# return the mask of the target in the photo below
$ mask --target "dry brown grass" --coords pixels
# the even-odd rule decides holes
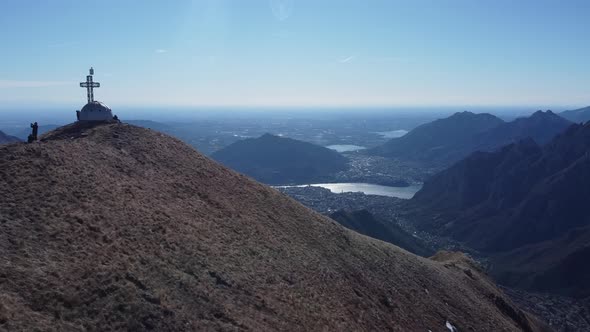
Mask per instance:
[[[229,170],[201,155],[180,141],[153,131],[122,124],[110,124],[84,129],[72,126],[47,134],[40,143],[0,146],[0,329],[13,331],[136,330],[178,331],[203,330],[235,330],[444,331],[447,320],[462,331],[496,331],[541,330],[530,318],[512,305],[487,278],[450,256],[439,262],[418,257],[396,247],[349,231],[270,188]]]

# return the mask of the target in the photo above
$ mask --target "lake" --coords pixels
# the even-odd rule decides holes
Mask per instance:
[[[366,148],[362,146],[352,145],[330,145],[325,147],[334,150],[341,153],[342,152],[358,151],[359,150],[365,149]]]
[[[364,183],[323,183],[319,184],[315,184],[292,186],[295,187],[304,187],[309,186],[320,187],[328,189],[333,193],[352,192],[361,192],[368,195],[376,195],[394,197],[405,199],[409,199],[413,197],[415,193],[421,189],[422,185],[413,185],[406,187],[395,187]]]
[[[408,131],[406,130],[393,130],[391,131],[375,132],[385,138],[398,138],[408,133]]]

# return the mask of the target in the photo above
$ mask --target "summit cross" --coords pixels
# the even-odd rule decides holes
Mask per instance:
[[[96,82],[93,82],[94,69],[91,67],[89,71],[89,75],[87,75],[86,80],[86,82],[82,82],[80,83],[80,87],[87,88],[87,93],[88,103],[90,103],[94,101],[93,90],[93,88],[97,88],[100,87],[100,83]]]

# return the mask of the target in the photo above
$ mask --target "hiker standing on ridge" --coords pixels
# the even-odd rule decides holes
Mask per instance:
[[[32,142],[37,140],[38,138],[38,123],[36,122],[32,123],[30,125],[31,129],[32,127],[32,132],[28,137],[28,143],[32,143]]]

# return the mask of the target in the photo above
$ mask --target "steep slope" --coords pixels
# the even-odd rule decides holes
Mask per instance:
[[[497,209],[514,207],[522,198],[525,193],[518,189],[518,181],[525,180],[526,174],[504,171],[516,167],[524,167],[529,161],[540,157],[543,151],[531,138],[522,141],[509,145],[495,152],[476,152],[449,168],[435,175],[426,181],[421,190],[416,193],[412,200],[427,210],[435,210],[439,213],[454,213],[458,214],[484,203],[489,199],[494,188],[502,193],[502,203]],[[505,180],[499,181],[498,177],[505,177]],[[504,186],[498,184],[503,181]]]
[[[4,132],[0,131],[0,144],[6,144],[15,142],[19,142],[21,141],[19,138],[5,134]]]
[[[436,215],[435,219],[423,220],[423,227],[438,230],[464,241],[475,248],[491,251],[511,250],[524,245],[552,239],[574,228],[590,225],[590,216],[585,205],[590,199],[590,125],[572,125],[567,131],[542,148],[530,140],[513,144],[493,153],[476,153],[446,170],[432,177],[414,197],[412,202],[427,214]]]
[[[562,112],[559,115],[571,121],[576,123],[580,123],[590,121],[590,106],[574,110],[570,110]]]
[[[590,214],[587,207],[590,197],[590,123],[583,125],[574,125],[542,148],[530,140],[510,145],[494,153],[478,152],[431,178],[409,203],[410,213],[420,228],[447,235],[464,242],[468,245],[492,255],[491,273],[504,284],[539,291],[547,291],[574,296],[590,296],[590,277],[587,262],[590,258]]]
[[[396,247],[352,232],[293,201],[275,190],[250,180],[207,159],[182,142],[156,132],[123,124],[112,124],[87,128],[71,125],[48,134],[39,142],[27,145],[8,145],[0,147],[0,187],[4,188],[0,201],[0,330],[145,330],[168,331],[191,330],[343,330],[442,331],[447,323],[461,330],[496,331],[540,331],[544,329],[533,319],[519,310],[489,281],[466,261],[451,255],[434,261],[418,257]]]
[[[267,184],[299,184],[323,181],[336,172],[348,169],[348,160],[337,152],[327,148],[288,138],[266,134],[258,138],[242,140],[232,144],[225,148],[212,154],[212,158],[235,170],[241,172]]]
[[[579,229],[574,229],[558,238],[522,247],[509,252],[500,253],[492,256],[491,261],[492,266],[491,272],[498,281],[506,285],[523,289],[554,293],[579,298],[590,298],[590,264],[590,226]]]
[[[377,219],[367,210],[348,211],[340,210],[331,214],[330,217],[335,220],[341,225],[365,235],[387,242],[394,244],[402,248],[418,255],[428,257],[435,253],[423,243],[396,225],[389,224],[387,225]]]
[[[469,112],[461,112],[444,119],[439,119],[434,121],[417,127],[405,135],[399,138],[395,138],[380,146],[368,152],[382,156],[446,164],[458,160],[473,151],[470,139],[505,122],[490,114],[476,114]]]

